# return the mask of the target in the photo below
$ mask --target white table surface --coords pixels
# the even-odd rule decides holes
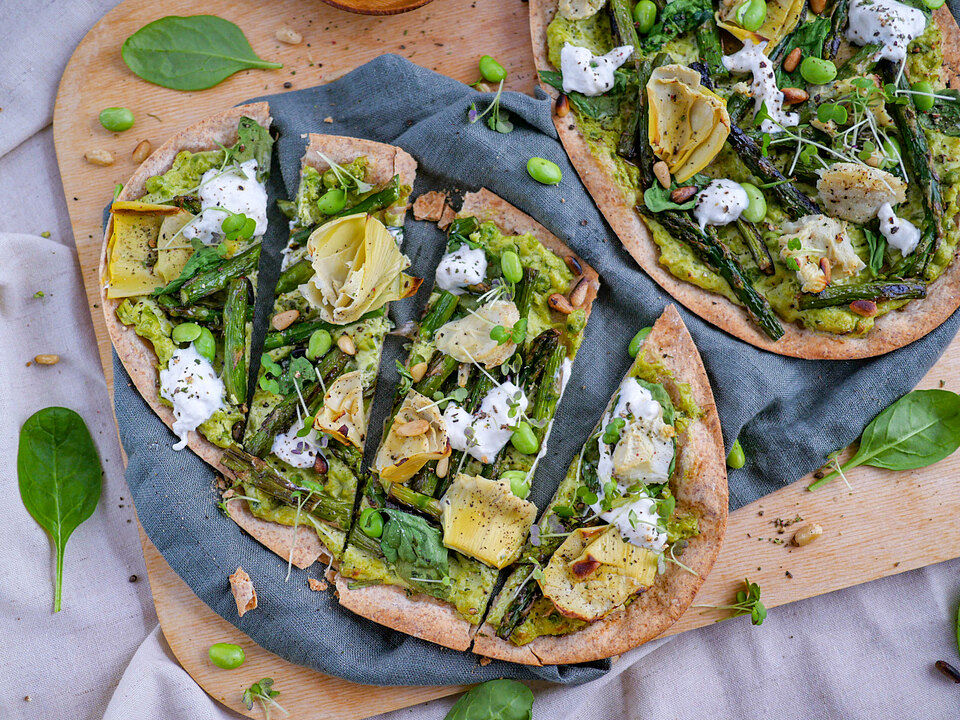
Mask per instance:
[[[0,337],[0,451],[7,459],[0,472],[8,509],[0,530],[0,719],[217,720],[240,717],[211,700],[175,662],[157,625],[120,459],[119,447],[83,290],[54,153],[51,124],[57,83],[74,46],[116,0],[4,0],[0,5]],[[753,627],[743,618],[646,645],[621,659],[609,675],[583,687],[551,689],[538,694],[533,717],[552,720],[637,718],[775,718],[779,720],[833,718],[960,719],[960,689],[932,668],[938,658],[960,665],[953,624],[960,593],[960,561],[953,561],[772,610],[762,627]],[[52,614],[52,546],[24,509],[17,493],[15,458],[19,428],[31,413],[48,405],[65,405],[82,413],[95,437],[105,469],[104,493],[94,516],[77,530],[67,548],[63,612]],[[382,718],[442,718],[453,701],[443,700],[386,715]],[[38,353],[59,353],[62,362],[52,368],[25,364]],[[101,108],[84,107],[81,97],[76,110],[95,115]]]

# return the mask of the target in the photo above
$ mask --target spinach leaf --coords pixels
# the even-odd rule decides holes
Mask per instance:
[[[257,162],[257,181],[264,182],[269,176],[273,145],[273,140],[268,130],[251,118],[244,116],[238,121],[238,141],[229,151],[229,157],[238,164],[254,158]]]
[[[167,88],[190,91],[206,89],[215,86],[236,72],[246,69],[281,69],[281,64],[262,60],[255,53],[239,27],[228,21],[213,15],[195,15],[191,16],[167,16],[146,25],[127,38],[121,49],[122,58],[132,72],[147,81]]]
[[[635,86],[633,74],[628,71],[619,69],[615,71],[613,87],[604,94],[592,97],[587,96],[575,91],[566,94],[570,102],[578,112],[592,119],[601,119],[618,116],[621,103],[627,95],[630,88]],[[564,92],[561,72],[555,71],[541,71],[539,75],[541,80],[560,92]]]
[[[862,230],[867,243],[869,254],[868,265],[870,270],[875,276],[879,276],[883,264],[887,242],[885,237],[864,227]]]
[[[658,51],[669,41],[692,30],[713,17],[713,9],[710,0],[675,0],[666,5],[660,13],[658,21],[642,41],[642,47],[644,54]]]
[[[295,382],[303,393],[304,384],[316,382],[316,372],[313,365],[307,358],[301,356],[293,358],[278,379],[278,386],[279,394],[286,395],[296,392]]]
[[[918,120],[925,128],[932,129],[949,136],[956,137],[960,136],[960,91],[953,89],[936,90],[937,95],[950,96],[950,101],[939,98],[935,99],[933,108],[927,113],[917,113]]]
[[[419,516],[390,509],[381,537],[380,543],[384,556],[395,568],[402,577],[416,581],[441,582],[448,576],[448,552],[442,541],[441,532]]]
[[[191,244],[194,251],[187,260],[179,277],[173,280],[166,285],[154,290],[151,295],[156,296],[172,294],[178,291],[189,280],[196,275],[225,262],[225,258],[221,256],[216,245],[212,246],[207,246],[197,239],[192,239]]]
[[[822,58],[823,45],[830,30],[831,22],[829,17],[819,17],[801,26],[789,36],[781,56],[785,58],[791,51],[798,47],[802,49],[802,57]],[[799,66],[791,73],[786,72],[779,61],[776,65],[776,79],[779,87],[804,87],[801,78]]]
[[[644,203],[649,210],[654,213],[661,212],[665,210],[687,210],[692,209],[695,205],[695,196],[686,202],[681,204],[677,204],[670,199],[670,194],[674,188],[668,189],[664,188],[659,183],[655,182],[643,192]]]
[[[530,689],[518,681],[506,679],[497,679],[480,684],[459,698],[446,716],[444,720],[531,720],[534,697]]]
[[[840,473],[861,465],[901,471],[922,468],[942,460],[960,447],[960,395],[946,390],[932,389],[912,391],[881,412],[864,430],[858,451],[836,471],[809,485],[807,490],[815,490]]]
[[[17,468],[21,499],[28,512],[50,535],[56,549],[56,575],[54,613],[61,610],[63,562],[66,544],[73,531],[92,514],[99,500],[102,484],[102,471],[97,451],[87,427],[82,418],[75,411],[62,407],[48,407],[33,414],[22,426],[19,437]]]

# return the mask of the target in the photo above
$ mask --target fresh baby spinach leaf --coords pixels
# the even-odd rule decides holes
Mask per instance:
[[[530,689],[518,681],[506,679],[497,679],[480,684],[459,698],[446,716],[445,720],[531,720],[534,697]]]

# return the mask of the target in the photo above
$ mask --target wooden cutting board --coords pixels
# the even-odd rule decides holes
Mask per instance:
[[[161,8],[148,0],[127,0],[105,16],[78,45],[62,77],[55,110],[54,132],[58,161],[107,382],[112,380],[110,347],[98,303],[97,272],[101,238],[101,212],[117,182],[124,182],[136,167],[130,153],[142,139],[157,146],[179,128],[250,97],[325,83],[384,52],[393,52],[466,83],[477,81],[477,59],[484,54],[494,55],[509,70],[507,89],[531,92],[535,84],[527,21],[527,5],[520,0],[438,0],[407,14],[375,18],[344,13],[316,0],[274,0],[260,3],[224,0],[208,0],[202,10],[240,24],[260,57],[285,63],[282,71],[246,71],[205,92],[181,93],[145,83],[128,72],[119,55],[122,41],[141,26],[165,14],[196,14],[196,5],[188,0],[170,0]],[[852,473],[850,488],[840,480],[813,494],[806,491],[807,478],[732,513],[723,550],[696,603],[727,604],[745,576],[760,584],[768,608],[960,556],[960,487],[954,479],[960,474],[960,454],[924,471],[895,474],[863,468]],[[345,720],[361,718],[458,692],[460,687],[384,688],[361,686],[295,666],[262,649],[200,601],[170,568],[145,536],[141,536],[155,603],[164,634],[181,664],[210,695],[236,711],[248,714],[239,701],[243,688],[262,677],[274,677],[283,705],[299,720]],[[920,385],[960,390],[960,342],[954,342]],[[236,642],[245,648],[248,660],[240,670],[224,671],[211,666],[205,653],[212,642]],[[96,118],[102,107],[129,106],[138,118],[134,128],[118,135],[103,130]],[[788,544],[794,530],[808,520],[824,526],[824,537],[802,549]],[[711,623],[724,615],[692,608],[670,632],[679,632]],[[96,167],[83,161],[85,151],[107,149],[117,161],[109,167]],[[273,36],[284,25],[303,35],[300,45],[282,45]],[[902,512],[905,497],[909,497],[912,513]]]

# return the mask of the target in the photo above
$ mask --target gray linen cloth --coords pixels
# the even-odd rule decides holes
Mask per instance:
[[[552,448],[540,466],[531,498],[541,506],[550,496],[629,365],[626,345],[639,328],[651,324],[671,300],[630,258],[598,212],[557,140],[547,99],[506,92],[501,100],[516,126],[507,136],[466,120],[471,102],[483,109],[492,97],[395,56],[385,55],[325,86],[268,97],[280,138],[275,151],[271,198],[295,194],[307,131],[356,136],[397,144],[412,154],[420,164],[414,195],[432,189],[489,189],[539,220],[600,272],[602,285],[551,440]],[[341,609],[331,595],[308,591],[304,572],[296,571],[284,582],[285,562],[263,548],[217,511],[212,470],[190,452],[172,451],[173,437],[130,384],[122,366],[116,361],[115,400],[122,444],[129,458],[127,476],[144,529],[173,568],[208,605],[273,653],[326,673],[369,684],[456,684],[504,676],[576,684],[596,678],[610,667],[607,662],[533,669],[497,662],[481,668],[473,655],[447,650],[381,627]],[[679,308],[701,352],[715,392],[728,447],[739,436],[749,459],[744,469],[730,473],[731,510],[744,505],[792,481],[822,464],[826,454],[853,441],[876,413],[915,385],[956,334],[957,315],[921,341],[875,360],[819,363],[787,358],[754,349]],[[410,219],[403,248],[426,283],[415,301],[394,303],[392,314],[398,323],[419,315],[445,242],[434,225]],[[240,564],[249,572],[260,593],[260,608],[239,619],[225,578]],[[402,356],[401,344],[391,337],[386,348],[371,427],[378,427],[396,382],[393,359]],[[531,155],[551,159],[563,169],[563,181],[554,188],[530,180],[524,166]],[[283,222],[274,209],[264,251],[275,267],[286,238]],[[261,287],[270,287],[277,271],[268,260],[260,274]],[[320,567],[305,572],[319,577]]]

